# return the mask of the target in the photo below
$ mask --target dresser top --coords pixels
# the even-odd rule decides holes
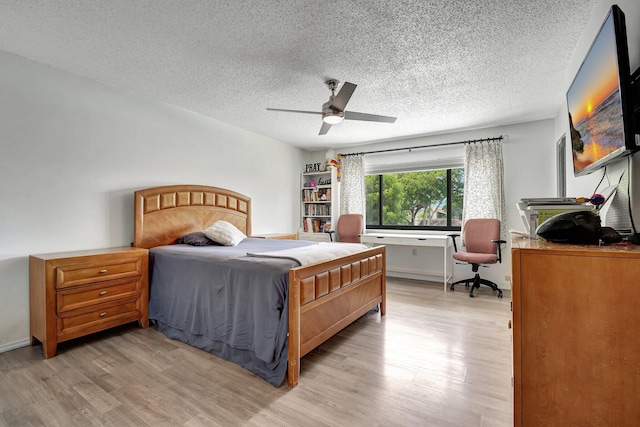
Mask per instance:
[[[640,246],[631,244],[594,245],[569,244],[561,243],[554,243],[546,241],[542,239],[533,239],[512,234],[512,238],[511,242],[512,250],[525,250],[563,252],[598,252],[610,254],[612,253],[629,254],[636,256],[640,256]]]
[[[147,249],[134,247],[124,246],[126,247],[118,247],[94,249],[53,253],[35,254],[30,256],[44,260],[49,260],[67,258],[73,258],[78,257],[122,253],[137,254],[141,255],[148,252]]]

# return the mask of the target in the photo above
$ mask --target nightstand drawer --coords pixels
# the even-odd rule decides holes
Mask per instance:
[[[128,277],[141,275],[142,269],[141,260],[140,256],[126,260],[119,259],[112,262],[106,262],[76,265],[57,267],[57,289],[65,288],[92,283],[99,281],[105,281]]]
[[[90,311],[82,310],[82,313],[78,313],[72,312],[72,315],[59,315],[57,324],[58,336],[60,341],[93,332],[109,328],[113,326],[130,322],[141,318],[140,303],[139,299],[132,299],[129,301],[102,305],[95,309]]]
[[[122,279],[114,282],[102,282],[98,284],[86,286],[60,291],[57,294],[57,312],[61,313],[89,306],[140,295],[141,289],[141,280]]]

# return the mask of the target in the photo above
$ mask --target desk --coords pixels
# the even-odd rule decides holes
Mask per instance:
[[[412,234],[399,234],[377,233],[367,233],[360,236],[362,243],[367,243],[376,245],[395,245],[412,246],[441,248],[443,255],[443,271],[442,275],[443,279],[444,291],[447,292],[448,283],[453,275],[453,263],[451,259],[452,255],[451,253],[452,241],[448,236],[437,234],[428,234],[424,235]]]

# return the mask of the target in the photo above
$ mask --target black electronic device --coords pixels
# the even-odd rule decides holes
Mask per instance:
[[[602,226],[600,236],[600,241],[604,244],[613,244],[623,242],[623,238],[614,228]]]
[[[614,161],[632,153],[640,148],[640,135],[635,111],[640,103],[640,99],[636,99],[638,91],[638,71],[631,75],[624,13],[614,4],[610,10],[590,48],[566,95],[569,115],[570,135],[573,156],[574,174],[578,176],[591,173]]]
[[[550,218],[539,226],[536,230],[537,235],[548,241],[558,243],[587,244],[599,244],[601,233],[601,226],[600,217],[591,211],[586,210],[566,212],[556,215]]]

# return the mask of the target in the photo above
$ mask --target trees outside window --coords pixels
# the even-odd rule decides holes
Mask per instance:
[[[461,226],[464,185],[464,168],[370,175],[365,177],[366,189],[366,211],[367,228],[413,229],[460,230]]]

